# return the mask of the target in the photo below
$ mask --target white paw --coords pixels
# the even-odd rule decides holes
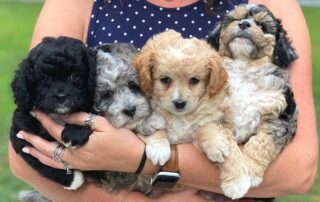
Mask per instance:
[[[170,147],[170,145],[168,141],[164,141],[162,142],[148,143],[146,146],[146,153],[147,157],[151,160],[154,165],[156,165],[158,164],[162,166],[170,159],[171,152]]]
[[[79,171],[73,171],[73,175],[74,175],[73,181],[72,181],[70,186],[68,187],[64,187],[65,189],[70,190],[77,190],[84,182],[85,181],[83,173]]]
[[[227,141],[224,141],[224,139],[219,140],[218,138],[216,141],[209,141],[204,145],[203,149],[205,152],[209,160],[210,160],[213,162],[223,163],[225,160],[230,154],[230,147]]]
[[[263,181],[263,177],[262,177],[255,175],[251,175],[251,187],[258,187],[261,183]]]
[[[251,180],[249,176],[247,175],[234,179],[230,181],[224,182],[222,182],[221,187],[225,195],[233,200],[241,198],[246,194],[251,186]]]
[[[66,148],[70,148],[71,146],[71,141],[67,142],[63,142],[63,144]]]

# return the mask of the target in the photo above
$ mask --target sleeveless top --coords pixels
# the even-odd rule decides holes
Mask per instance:
[[[218,21],[220,21],[223,15],[231,10],[236,6],[240,4],[245,4],[249,2],[246,0],[216,0],[212,8],[209,8],[210,12],[207,11],[203,0],[200,0],[192,4],[183,7],[173,8],[166,8],[160,7],[151,3],[146,0],[94,0],[94,2],[88,31],[87,42],[86,41],[88,47],[93,47],[103,43],[112,43],[116,42],[131,43],[139,49],[144,45],[147,40],[155,34],[159,33],[168,29],[173,29],[181,33],[185,37],[192,37],[203,38],[207,37],[210,31],[212,31]]]

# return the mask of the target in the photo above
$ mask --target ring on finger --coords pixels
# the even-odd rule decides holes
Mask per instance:
[[[96,115],[91,113],[89,113],[84,122],[84,126],[87,128],[91,128],[91,127],[93,124],[94,119]]]
[[[64,155],[65,147],[63,145],[59,144],[58,144],[53,152],[53,159],[58,162],[61,162],[64,166],[65,171],[66,169],[66,174],[70,174],[72,173],[69,167],[69,164],[65,161],[62,159],[63,153]]]

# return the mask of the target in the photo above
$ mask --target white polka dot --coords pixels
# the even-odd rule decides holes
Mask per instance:
[[[183,31],[185,31],[187,29],[183,27],[182,30]]]
[[[117,43],[119,41],[115,40],[114,39],[114,43]]]
[[[218,15],[217,14],[217,18],[220,18],[222,16]]]
[[[158,9],[161,11],[163,11],[163,8],[161,7]]]
[[[204,13],[201,13],[200,16],[203,17],[204,15]]]
[[[97,20],[96,19],[96,23],[99,23],[101,21]]]
[[[117,25],[117,28],[120,29],[122,27],[119,25]]]
[[[113,33],[108,33],[109,38],[112,34]]]
[[[131,28],[136,29],[137,27],[135,25]]]
[[[202,31],[202,28],[200,27],[197,29],[200,31]]]
[[[194,37],[192,36],[194,35],[189,35],[190,38]]]
[[[107,17],[110,15],[107,13],[104,15]]]
[[[94,0],[95,3],[97,0]]]
[[[94,33],[94,31],[91,31],[90,34],[93,35]]]
[[[229,10],[226,10],[226,13],[229,13]]]
[[[194,24],[196,22],[193,20],[192,19],[191,24]]]
[[[206,23],[211,24],[212,22],[210,20]]]
[[[153,28],[151,27],[149,27],[150,32]]]
[[[147,21],[144,19],[142,19],[141,22],[144,23]]]
[[[113,22],[116,20],[112,19],[109,21]]]
[[[128,4],[128,7],[132,7],[132,4]]]
[[[102,7],[100,5],[99,10],[102,10]]]
[[[158,20],[158,24],[161,24],[163,22],[159,21]]]
[[[102,41],[99,41],[100,46],[102,43]]]
[[[112,6],[115,8],[117,8],[117,5]]]
[[[169,29],[170,28],[165,28],[165,31],[168,31]]]
[[[120,15],[124,14],[123,13],[123,11],[120,11]]]
[[[141,33],[138,35],[141,37],[143,37],[143,34]]]
[[[136,49],[139,51],[142,49],[138,48]]]
[[[195,7],[192,9],[196,10],[199,8]]]
[[[126,31],[125,33],[123,33],[124,36],[128,36],[127,35]]]
[[[222,1],[219,2],[221,6],[223,3]]]
[[[154,17],[154,13],[151,13],[150,16],[153,17]]]
[[[108,0],[109,5],[111,2],[111,0]]]
[[[210,10],[213,10],[215,8],[211,7],[210,6]]]
[[[128,18],[126,18],[126,21],[130,21],[130,19]]]
[[[171,14],[167,14],[167,17],[170,18],[171,16]]]
[[[205,38],[208,38],[210,36],[206,35]]]
[[[102,30],[105,30],[106,28],[107,27],[102,27]]]
[[[188,15],[189,14],[184,14],[184,17],[187,17]]]
[[[178,21],[175,21],[174,24],[178,24]]]
[[[95,38],[98,36],[94,35],[94,39]]]
[[[147,6],[143,6],[144,9],[147,9]]]
[[[176,10],[179,11],[180,9],[180,7],[177,7]]]
[[[94,14],[93,15],[92,13],[91,18],[94,18]]]
[[[134,43],[133,39],[132,41],[131,39],[130,43]]]
[[[140,13],[137,11],[135,11],[135,15],[138,15]]]

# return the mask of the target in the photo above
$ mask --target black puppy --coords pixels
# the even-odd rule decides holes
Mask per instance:
[[[95,53],[91,50],[85,47],[81,41],[66,37],[53,38],[51,37],[45,37],[36,47],[32,49],[27,57],[22,61],[11,85],[13,90],[14,100],[17,107],[13,116],[13,123],[11,128],[10,137],[13,146],[16,152],[22,156],[26,162],[41,174],[49,179],[61,184],[67,189],[76,189],[81,186],[84,180],[83,174],[79,171],[73,171],[68,175],[65,170],[57,169],[46,166],[30,155],[22,152],[22,148],[31,144],[21,139],[17,138],[17,133],[22,130],[35,134],[49,141],[55,141],[47,132],[36,119],[31,116],[29,112],[34,109],[42,111],[49,114],[59,123],[64,124],[58,116],[78,111],[90,111],[92,106],[95,87],[96,67]],[[85,144],[92,132],[90,129],[80,126],[67,124],[62,134],[62,141],[73,147]]]

